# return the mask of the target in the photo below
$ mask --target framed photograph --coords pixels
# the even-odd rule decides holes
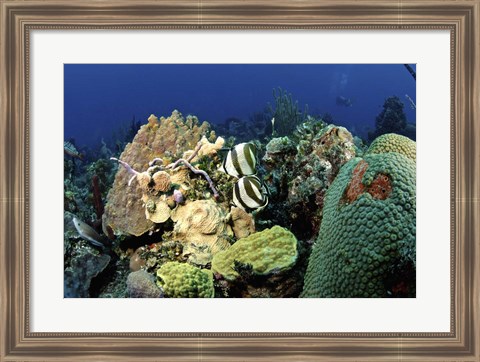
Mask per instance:
[[[278,360],[386,360],[479,361],[479,281],[477,161],[479,70],[479,1],[440,2],[415,0],[398,3],[379,1],[226,2],[110,1],[0,1],[1,143],[5,146],[0,154],[1,178],[2,337],[1,360]]]

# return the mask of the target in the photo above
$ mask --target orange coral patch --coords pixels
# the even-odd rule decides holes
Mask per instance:
[[[363,175],[364,175],[369,165],[363,160],[357,164],[352,173],[352,178],[345,192],[344,199],[343,201],[347,203],[351,203],[357,199],[365,191],[365,187],[362,182]]]
[[[372,183],[368,188],[367,192],[373,197],[377,199],[384,200],[389,197],[392,190],[392,187],[390,179],[387,175],[383,174],[378,174],[375,178]]]

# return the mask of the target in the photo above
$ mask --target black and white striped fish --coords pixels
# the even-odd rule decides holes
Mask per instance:
[[[237,145],[230,149],[221,166],[220,170],[230,175],[238,178],[244,176],[252,175],[256,173],[256,153],[257,151],[255,145],[252,143],[241,143]]]
[[[267,206],[268,202],[268,192],[265,186],[261,183],[260,179],[256,176],[251,175],[242,177],[235,183],[233,191],[233,201],[236,206],[242,209],[247,212],[250,212],[256,210],[260,210]]]

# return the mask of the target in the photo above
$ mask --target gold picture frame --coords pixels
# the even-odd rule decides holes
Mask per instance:
[[[246,0],[238,1],[202,0],[198,1],[126,0],[0,0],[0,88],[0,229],[1,327],[0,360],[11,361],[29,360],[82,361],[88,360],[137,361],[224,361],[229,359],[247,361],[343,361],[347,360],[366,361],[480,361],[480,246],[478,241],[480,158],[475,144],[479,140],[480,58],[480,0],[461,0],[453,2],[437,0],[388,1],[284,0]],[[29,310],[29,166],[29,68],[30,30],[41,29],[298,29],[392,29],[449,30],[451,37],[451,231],[451,328],[449,333],[36,333],[30,331]]]

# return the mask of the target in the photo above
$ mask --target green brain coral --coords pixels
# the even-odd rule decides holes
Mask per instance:
[[[163,289],[166,296],[174,298],[210,298],[214,297],[213,275],[210,270],[200,269],[189,264],[177,262],[167,262],[160,267],[157,272],[157,285]]]
[[[385,134],[378,137],[373,141],[366,153],[367,154],[376,154],[390,152],[396,152],[402,154],[407,157],[415,161],[416,161],[416,142],[404,136],[392,133],[388,133],[390,134]]]
[[[226,279],[233,281],[240,275],[234,269],[235,261],[252,266],[252,273],[259,275],[267,275],[273,272],[286,270],[295,264],[297,257],[297,241],[294,235],[289,231],[279,226],[274,227],[252,234],[245,238],[239,240],[229,248],[216,254],[212,261],[212,271],[219,273]]]
[[[399,153],[368,154],[364,159],[356,158],[345,164],[328,190],[325,199],[323,218],[318,238],[313,248],[306,272],[302,297],[362,297],[415,296],[416,196],[415,162]]]

